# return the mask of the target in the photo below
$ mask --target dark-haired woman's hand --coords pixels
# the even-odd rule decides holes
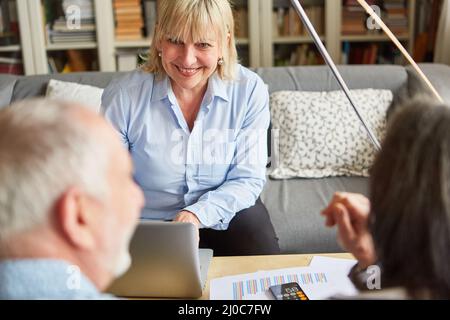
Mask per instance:
[[[343,248],[353,254],[358,261],[361,268],[366,268],[376,262],[376,256],[372,237],[368,228],[368,219],[370,211],[370,202],[367,198],[360,194],[338,192],[334,196],[330,203],[321,213],[326,217],[326,225],[329,227],[337,226],[338,230],[338,241]]]

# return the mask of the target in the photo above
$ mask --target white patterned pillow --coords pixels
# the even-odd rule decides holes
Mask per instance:
[[[270,98],[272,125],[275,138],[274,152],[276,159],[272,165],[270,176],[276,179],[284,179],[297,177],[310,178],[317,178],[333,176],[368,176],[376,152],[364,128],[345,95],[342,91],[318,92],[280,91],[272,94]],[[350,91],[359,110],[370,127],[379,140],[383,138],[386,125],[386,112],[392,101],[394,95],[388,90],[363,89]]]

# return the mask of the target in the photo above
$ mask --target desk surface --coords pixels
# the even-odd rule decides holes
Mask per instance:
[[[346,253],[341,253],[337,254],[307,254],[285,255],[257,256],[245,256],[223,257],[213,257],[209,268],[207,282],[204,290],[203,295],[200,299],[205,300],[209,300],[210,284],[210,280],[216,278],[233,275],[256,272],[259,270],[266,270],[296,267],[301,267],[309,265],[313,257],[317,255],[337,258],[354,259],[353,255]]]

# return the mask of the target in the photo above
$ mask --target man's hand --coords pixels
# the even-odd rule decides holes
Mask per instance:
[[[199,242],[199,228],[201,223],[200,222],[196,215],[189,211],[182,210],[184,211],[180,211],[175,217],[173,221],[176,222],[188,222],[194,224],[197,228],[196,227],[197,233],[197,238]]]
[[[370,211],[370,201],[362,195],[351,193],[336,193],[328,206],[320,213],[326,217],[326,226],[332,227],[337,224],[338,232],[338,241],[343,248],[353,254],[357,259],[361,268],[366,268],[376,262],[376,255],[372,237],[368,229],[368,219]]]

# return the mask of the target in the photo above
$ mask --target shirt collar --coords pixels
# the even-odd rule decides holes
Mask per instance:
[[[174,97],[172,89],[170,82],[169,77],[166,75],[162,77],[158,77],[155,75],[151,101],[158,101],[167,98],[170,100],[172,95]],[[208,80],[208,86],[206,91],[205,96],[210,97],[219,97],[225,101],[229,101],[229,97],[227,91],[227,83],[219,77],[216,71]],[[172,103],[175,101],[171,101]]]
[[[225,80],[221,79],[217,73],[216,71],[210,78],[208,82],[208,87],[207,91],[212,97],[216,96],[221,98],[226,101],[229,101],[229,99],[227,91],[227,85]]]
[[[169,80],[167,75],[160,77],[156,75],[154,75],[154,81],[152,93],[151,101],[158,101],[164,99],[168,97],[169,89]]]

